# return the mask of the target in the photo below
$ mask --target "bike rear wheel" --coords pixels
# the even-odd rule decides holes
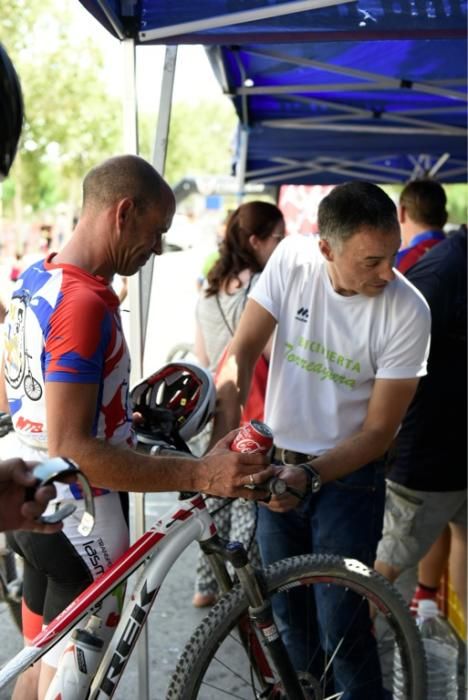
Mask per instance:
[[[264,570],[268,593],[284,592],[288,595],[298,587],[309,586],[337,586],[344,592],[350,590],[359,595],[360,605],[372,605],[377,612],[374,622],[377,639],[384,687],[391,692],[393,681],[393,659],[395,646],[399,648],[403,670],[402,676],[407,700],[426,700],[426,674],[423,647],[414,621],[401,597],[391,585],[374,571],[356,561],[336,557],[307,555],[279,561]],[[245,626],[248,603],[239,585],[219,600],[191,637],[181,655],[168,689],[167,697],[171,700],[218,700],[224,696],[246,699],[264,698],[283,700],[281,685],[264,678],[256,666],[254,646],[246,649],[240,638],[239,626]],[[329,650],[327,655],[323,655],[323,676],[305,679],[309,700],[337,700],[352,691],[352,698],[369,698],[365,688],[355,687],[336,693],[330,684],[326,685],[324,678],[330,676],[332,661]],[[310,648],[311,659],[316,658],[317,648]],[[343,648],[349,643],[343,638],[337,646]]]

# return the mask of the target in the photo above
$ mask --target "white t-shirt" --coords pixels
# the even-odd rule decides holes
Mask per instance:
[[[291,235],[277,247],[250,296],[270,313],[278,322],[270,364],[265,413],[266,423],[272,428],[276,446],[310,454],[322,454],[362,428],[375,379],[400,379],[425,376],[430,334],[430,316],[429,307],[420,293],[396,270],[396,277],[379,296],[369,297],[362,295],[342,296],[333,289],[324,259],[318,247],[318,237]]]

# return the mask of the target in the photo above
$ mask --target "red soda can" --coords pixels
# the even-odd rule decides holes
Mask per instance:
[[[273,434],[270,428],[263,422],[256,420],[252,420],[242,427],[237,434],[231,444],[230,449],[237,452],[246,453],[256,453],[267,454],[270,450],[273,444]]]

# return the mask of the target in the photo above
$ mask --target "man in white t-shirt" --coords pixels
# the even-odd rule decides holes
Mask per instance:
[[[265,420],[274,432],[274,459],[282,466],[281,474],[302,498],[290,494],[272,498],[267,508],[259,508],[258,538],[265,564],[283,557],[312,552],[353,557],[371,566],[382,528],[385,456],[426,368],[430,329],[430,313],[422,296],[392,266],[401,242],[396,207],[382,189],[370,183],[355,182],[337,186],[319,206],[319,237],[289,236],[277,247],[249,299],[231,345],[231,357],[218,384],[220,410],[215,431],[220,435],[237,422],[240,408],[246,396],[253,366],[267,340],[276,328],[266,399]],[[356,640],[352,648],[337,652],[333,662],[335,692],[343,692],[347,700],[381,700],[383,693],[375,641],[367,609],[357,613],[355,594],[348,593],[345,603],[323,586],[314,595],[322,641],[329,638],[332,649],[352,619]],[[311,602],[287,592],[278,596],[274,611],[296,668],[315,672],[306,655],[313,628],[306,613]],[[334,622],[324,630],[327,616]]]

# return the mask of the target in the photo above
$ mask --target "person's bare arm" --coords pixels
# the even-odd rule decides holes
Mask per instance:
[[[197,320],[196,324],[195,335],[194,352],[201,365],[205,367],[209,367],[209,360],[203,336],[199,322]]]
[[[277,321],[260,305],[256,301],[249,299],[243,312],[235,333],[230,345],[229,354],[217,381],[217,406],[212,441],[217,439],[239,425],[241,411],[247,397],[255,364],[273,332]]]
[[[376,379],[370,399],[367,415],[361,430],[340,442],[337,446],[313,461],[313,467],[320,472],[323,483],[341,478],[380,457],[389,449],[399,426],[415,393],[419,379]],[[302,470],[291,468],[284,468],[279,475],[300,491],[305,491],[306,479]],[[285,496],[271,499],[269,506],[273,510],[284,511],[296,506],[298,501],[290,493]]]
[[[229,436],[210,453],[199,460],[184,458],[143,455],[132,450],[111,445],[92,436],[92,428],[98,392],[98,385],[57,382],[47,382],[45,390],[47,412],[48,446],[50,456],[62,456],[74,459],[90,480],[92,485],[127,491],[199,491],[220,496],[242,496],[248,498],[258,498],[265,494],[246,489],[245,485],[249,483],[249,473],[255,473],[255,482],[260,483],[270,477],[272,469],[266,468],[267,461],[262,455],[249,455],[230,452],[228,446],[234,435]]]
[[[6,389],[6,383],[4,371],[4,357],[2,357],[0,368],[0,412],[9,413],[9,407]]]

